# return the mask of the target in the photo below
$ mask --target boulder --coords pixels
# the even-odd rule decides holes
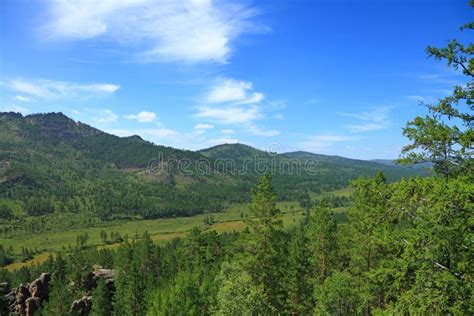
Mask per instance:
[[[102,279],[103,279],[111,291],[114,292],[115,290],[114,278],[115,276],[115,270],[111,269],[105,269],[99,266],[94,266],[94,270],[93,272],[94,278],[96,281],[101,278]]]
[[[41,301],[39,297],[30,297],[25,301],[26,309],[25,307],[26,316],[33,316],[36,311],[41,307]]]
[[[30,292],[32,297],[36,297],[40,299],[40,301],[47,300],[49,296],[49,282],[51,278],[50,274],[48,273],[42,273],[40,277],[36,279],[30,284],[29,288],[29,292]]]
[[[91,312],[92,306],[92,297],[90,296],[83,296],[83,297],[77,300],[73,301],[73,302],[70,308],[70,313],[81,316],[87,316]]]
[[[115,272],[113,269],[109,269],[97,268],[93,271],[94,276],[96,279],[101,278],[106,279],[104,280],[109,280],[113,281],[114,280]]]
[[[13,308],[15,312],[21,315],[25,314],[26,306],[26,300],[31,296],[28,287],[28,283],[26,286],[22,284],[19,284],[21,285],[17,287],[15,291],[15,299],[14,308]]]

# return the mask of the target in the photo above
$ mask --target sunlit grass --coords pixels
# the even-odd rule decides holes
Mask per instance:
[[[12,263],[5,268],[9,270],[14,270],[19,268],[44,262],[50,254],[67,249],[76,245],[77,236],[87,233],[89,237],[88,244],[101,248],[114,249],[119,247],[121,243],[106,244],[101,237],[101,230],[105,231],[109,237],[112,232],[117,232],[123,237],[127,236],[131,240],[142,235],[146,231],[151,235],[151,239],[157,243],[162,244],[179,237],[184,237],[193,227],[198,227],[205,231],[213,230],[219,233],[241,231],[246,228],[245,219],[249,214],[247,204],[231,204],[223,212],[203,214],[190,217],[182,217],[148,220],[139,220],[123,222],[115,222],[105,227],[94,227],[55,232],[43,233],[11,239],[0,239],[0,243],[5,247],[12,247],[18,254],[23,246],[33,250],[37,253],[31,261]],[[285,201],[277,204],[282,213],[281,218],[285,228],[289,228],[299,223],[305,216],[298,203]],[[348,189],[343,189],[329,193],[336,195],[348,195],[352,192]],[[212,218],[212,225],[206,224],[206,218]]]

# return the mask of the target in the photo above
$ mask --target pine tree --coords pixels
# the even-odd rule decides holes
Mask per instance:
[[[53,275],[52,279],[50,283],[50,288],[51,288],[48,302],[44,306],[41,311],[42,315],[68,315],[70,306],[72,302],[72,298],[69,292],[67,284],[66,273],[66,263],[63,259],[61,253],[58,254],[55,261],[54,267],[55,266]]]
[[[93,290],[92,295],[92,316],[108,316],[112,315],[112,294],[109,286],[101,277],[97,282],[97,287]]]
[[[224,263],[222,266],[221,271],[216,280],[219,285],[219,290],[217,298],[217,303],[214,312],[217,315],[266,315],[275,313],[273,307],[268,304],[265,294],[261,286],[256,285],[249,274],[238,265],[234,264]]]
[[[315,209],[314,214],[310,221],[307,231],[307,238],[309,241],[309,247],[311,255],[311,259],[313,274],[317,284],[322,284],[336,264],[337,244],[337,224],[334,218],[332,210],[325,203]]]
[[[472,157],[474,153],[473,148],[474,135],[473,126],[474,117],[472,113],[474,109],[474,44],[470,43],[466,46],[454,39],[450,41],[446,47],[439,48],[427,46],[427,55],[436,59],[445,61],[448,66],[455,70],[460,70],[462,74],[466,76],[467,82],[463,85],[456,85],[451,95],[439,100],[437,104],[425,104],[429,111],[429,115],[422,117],[417,117],[408,123],[402,133],[410,139],[411,143],[403,148],[401,162],[406,163],[415,163],[429,161],[433,163],[435,171],[447,179],[460,175],[467,175],[472,177],[474,165]],[[460,30],[474,31],[474,21],[465,25]],[[474,7],[474,2],[471,2],[471,7]]]
[[[300,225],[293,231],[289,245],[289,260],[287,270],[289,277],[289,282],[288,291],[289,289],[288,304],[290,307],[290,313],[293,315],[297,314],[302,315],[310,314],[313,307],[313,286],[312,284],[313,272],[311,268],[311,259],[309,247],[310,241],[308,237],[307,239],[306,225]]]
[[[246,267],[248,272],[252,277],[256,285],[261,287],[270,305],[276,310],[282,311],[288,308],[287,301],[288,294],[287,287],[288,276],[285,270],[288,260],[286,239],[282,230],[283,224],[279,217],[280,211],[277,207],[276,202],[276,195],[273,188],[270,175],[266,174],[260,178],[258,183],[252,192],[252,198],[249,207],[249,211],[252,216],[246,221],[251,229],[250,234],[244,235],[244,247],[246,250],[246,256],[243,261]]]

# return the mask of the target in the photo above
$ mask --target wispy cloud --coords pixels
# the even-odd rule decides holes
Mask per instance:
[[[154,121],[156,117],[156,114],[153,112],[145,111],[141,111],[140,113],[127,115],[124,116],[126,119],[133,120],[137,121],[141,123],[145,123]]]
[[[413,101],[420,102],[424,102],[426,98],[422,96],[416,95],[410,95],[405,97],[408,98],[406,99]]]
[[[151,136],[157,138],[161,138],[165,137],[174,136],[178,134],[177,132],[171,129],[165,128],[156,128],[152,129],[140,129],[136,130],[137,134],[147,136]]]
[[[17,96],[13,97],[14,100],[24,102],[30,102],[31,100],[30,98],[20,95],[15,95]]]
[[[20,106],[14,105],[3,105],[5,106],[0,106],[0,112],[14,112],[24,114],[22,115],[30,114],[30,111],[26,108]]]
[[[235,134],[236,132],[234,130],[230,129],[225,129],[221,130],[221,133],[227,135]]]
[[[160,126],[155,128],[121,129],[105,129],[106,132],[122,137],[126,136],[139,135],[144,139],[162,145],[171,146],[175,148],[198,149],[204,148],[209,146],[209,142],[203,137],[194,133],[182,133],[175,130]]]
[[[257,92],[253,92],[253,86],[251,82],[241,81],[236,80],[228,78],[219,79],[217,83],[212,87],[211,91],[207,94],[206,100],[210,103],[215,103],[234,102],[238,104],[253,104],[260,103],[264,98],[263,93]]]
[[[280,135],[280,131],[273,129],[264,129],[252,124],[248,124],[246,127],[246,131],[247,131],[256,136],[262,136],[271,137]]]
[[[332,147],[334,144],[339,143],[348,142],[353,140],[356,138],[349,136],[342,135],[324,134],[319,135],[315,135],[307,137],[306,139],[298,143],[298,148],[303,150],[317,153],[318,152],[324,152]]]
[[[410,101],[415,102],[418,104],[422,103],[427,104],[433,103],[437,101],[437,99],[435,96],[431,95],[424,95],[426,96],[418,95],[410,95],[405,97]],[[452,93],[453,92],[449,90],[443,91],[445,90],[438,90],[436,91],[430,91],[434,94],[447,95]]]
[[[214,145],[227,144],[231,144],[238,143],[239,141],[238,139],[234,138],[216,138],[218,139],[214,139],[208,140],[208,143]]]
[[[220,124],[228,124],[232,125],[241,124],[245,124],[256,120],[262,117],[262,114],[260,108],[256,106],[227,106],[222,108],[205,106],[199,108],[195,116],[199,118],[209,119],[210,120]]]
[[[157,61],[212,62],[225,63],[232,52],[231,42],[243,33],[264,30],[251,21],[258,11],[243,5],[222,1],[216,2],[208,0],[187,0],[183,1],[167,0],[148,1],[144,0],[104,0],[100,1],[80,0],[70,1],[52,1],[49,10],[49,21],[45,26],[45,33],[55,39],[83,40],[97,38],[112,39],[122,44],[126,43],[131,44],[136,48],[135,55],[141,61]]]
[[[214,128],[214,125],[211,124],[199,123],[194,126],[194,129],[199,130],[203,130],[210,129]]]
[[[112,110],[108,109],[95,109],[90,111],[93,115],[92,119],[95,123],[99,123],[103,124],[116,122],[118,118],[118,117]]]
[[[455,72],[447,71],[446,71],[441,74],[441,73],[432,74],[434,73],[428,74],[422,74],[418,76],[418,79],[432,83],[442,84],[447,85],[453,86],[461,83],[462,82],[459,78],[460,74]]]
[[[351,124],[345,126],[352,132],[366,132],[380,130],[388,128],[390,125],[389,113],[392,108],[385,106],[380,106],[374,108],[370,111],[358,113],[338,113],[339,115],[357,119],[362,122],[359,124]]]
[[[112,94],[119,90],[121,86],[108,83],[78,83],[41,79],[35,80],[15,79],[8,82],[8,87],[11,89],[20,93],[24,93],[39,98],[53,98],[82,96],[86,97],[99,94]]]
[[[170,129],[164,128],[151,128],[149,129],[106,129],[107,133],[113,134],[117,136],[124,137],[135,135],[139,135],[145,138],[150,138],[150,137],[154,140],[158,139],[161,140],[168,137],[178,135],[178,132]]]

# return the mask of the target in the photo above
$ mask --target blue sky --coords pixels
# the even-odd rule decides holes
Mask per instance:
[[[427,45],[443,46],[450,38],[468,39],[458,28],[473,17],[467,1],[383,1],[254,1],[163,0],[149,1],[91,0],[59,2],[50,1],[0,0],[0,110],[27,113],[60,111],[73,118],[119,136],[137,134],[158,144],[195,150],[223,143],[241,142],[263,149],[282,151],[301,150],[363,159],[395,158],[406,141],[402,135],[402,128],[408,120],[425,112],[419,101],[432,102],[448,93],[454,84],[462,83],[462,77],[439,62],[427,58],[424,51]]]

